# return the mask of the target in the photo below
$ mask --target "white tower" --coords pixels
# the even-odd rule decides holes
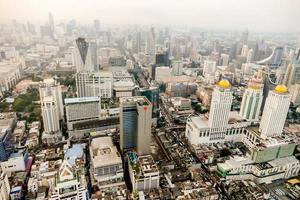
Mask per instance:
[[[219,82],[214,89],[213,93],[212,94],[212,98],[209,116],[208,126],[213,130],[211,131],[217,132],[221,132],[225,130],[228,124],[229,118],[232,102],[232,93],[230,88],[231,86],[229,82],[229,81],[224,79]]]
[[[44,129],[46,133],[55,133],[59,131],[59,109],[56,101],[54,97],[52,96],[46,96],[41,103],[42,117],[43,117]]]
[[[260,120],[258,119],[263,98],[263,91],[260,85],[250,85],[246,90],[244,93],[241,105],[240,114],[240,116],[247,120],[248,121],[256,121]]]
[[[263,138],[264,138],[281,135],[287,115],[290,103],[291,97],[291,96],[288,92],[286,87],[283,85],[278,85],[273,91],[269,92],[269,94],[266,100],[265,106],[264,108],[260,126],[261,136]]]

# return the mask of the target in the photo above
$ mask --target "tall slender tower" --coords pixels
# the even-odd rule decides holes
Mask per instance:
[[[289,108],[291,97],[285,85],[278,85],[274,90],[269,92],[263,112],[263,113],[261,121],[260,126],[261,138],[265,138],[273,136],[279,136],[283,133],[282,132],[287,115]]]
[[[249,86],[244,93],[241,105],[240,114],[241,118],[242,117],[248,121],[257,121],[260,119],[258,119],[262,102],[263,96],[263,91],[261,86],[259,85],[249,85]]]
[[[300,62],[298,61],[294,61],[293,63],[289,64],[286,70],[286,71],[284,79],[284,84],[288,86],[289,88],[292,85],[300,82]]]
[[[96,43],[92,41],[88,41],[84,38],[77,38],[75,42],[74,60],[74,64],[76,67],[77,74],[79,72],[93,72],[98,71],[97,56],[97,45]]]
[[[49,12],[49,24],[51,35],[51,37],[55,38],[54,37],[55,27],[54,20],[53,16],[51,12]]]
[[[142,96],[136,96],[134,97],[126,97],[120,98],[120,146],[122,151],[125,151],[129,149],[135,149],[139,155],[143,155],[150,154],[151,131],[152,119],[152,106],[150,101],[146,97]]]
[[[232,102],[232,98],[231,85],[228,80],[224,79],[223,78],[216,86],[212,94],[212,98],[209,116],[209,119],[208,124],[212,131],[213,132],[223,132],[226,128],[228,124],[229,118]]]

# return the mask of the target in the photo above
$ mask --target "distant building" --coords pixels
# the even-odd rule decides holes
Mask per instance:
[[[183,62],[181,61],[172,61],[172,74],[175,76],[179,76],[183,74]]]
[[[204,63],[203,72],[204,76],[206,74],[211,74],[215,72],[216,70],[216,63],[217,65],[216,61],[205,60]]]
[[[122,151],[130,149],[135,149],[139,155],[144,155],[150,153],[151,131],[152,111],[152,105],[150,101],[146,97],[140,96],[136,96],[132,97],[126,97],[120,98],[120,146]]]
[[[272,136],[279,136],[283,133],[282,132],[285,122],[289,108],[291,97],[291,96],[284,85],[278,85],[275,89],[275,90],[269,92],[263,112],[261,121],[260,126],[261,136],[262,138],[266,138]]]
[[[286,70],[283,84],[287,86],[288,87],[289,87],[294,84],[300,83],[300,62],[298,61],[294,61],[293,63],[289,64]]]
[[[96,43],[92,41],[88,41],[84,38],[77,38],[74,44],[75,45],[74,60],[74,64],[76,67],[76,71],[79,72],[93,72],[98,71],[98,67],[97,50],[97,45]]]
[[[87,73],[83,72],[81,73],[77,73],[76,76],[76,83],[77,93],[78,97],[86,97],[97,96],[103,98],[111,98],[113,94],[113,76],[111,72],[107,72]]]
[[[129,173],[131,182],[133,190],[142,191],[154,189],[159,188],[159,172],[158,168],[151,155],[137,156],[134,152],[130,152],[127,154]]]
[[[21,68],[18,64],[14,63],[4,62],[0,62],[0,90],[1,92],[8,91],[16,86],[18,82],[21,78]]]
[[[221,54],[220,61],[220,65],[223,66],[228,66],[229,64],[229,60],[230,56],[227,54]]]

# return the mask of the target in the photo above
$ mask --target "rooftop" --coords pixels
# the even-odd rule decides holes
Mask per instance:
[[[100,101],[100,98],[98,97],[80,97],[76,98],[68,98],[64,99],[65,104],[71,104],[84,103],[91,102]]]

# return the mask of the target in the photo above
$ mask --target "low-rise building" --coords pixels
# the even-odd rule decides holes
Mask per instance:
[[[159,188],[159,171],[157,166],[154,161],[152,155],[137,156],[137,154],[133,152],[129,152],[127,153],[128,163],[129,173],[132,186],[132,189],[135,190],[141,191],[155,189],[155,188]]]
[[[117,149],[113,144],[111,137],[99,137],[93,139],[90,146],[91,174],[92,181],[93,185],[97,185],[100,190],[110,189],[113,187],[118,187],[125,184],[123,174],[123,166],[121,156]]]

